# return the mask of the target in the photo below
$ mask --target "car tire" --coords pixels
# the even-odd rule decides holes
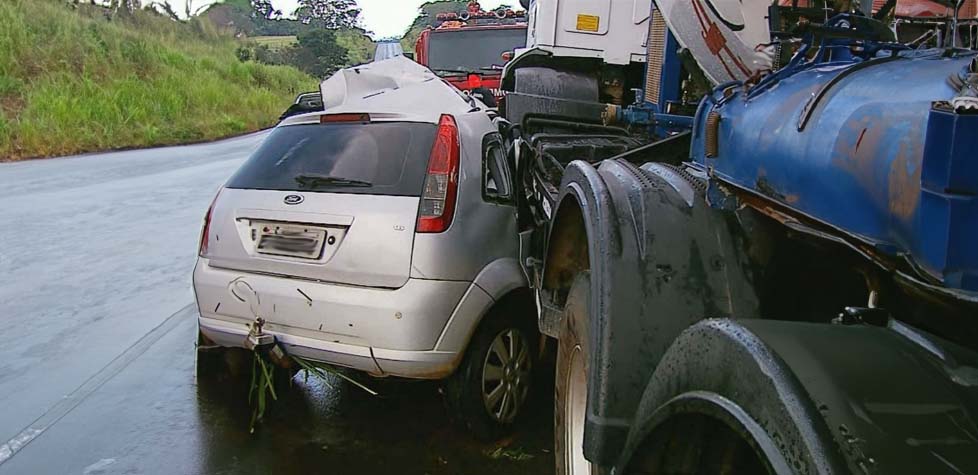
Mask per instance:
[[[556,475],[602,474],[607,472],[584,459],[583,450],[584,430],[590,358],[588,339],[588,331],[590,295],[590,271],[583,271],[577,275],[572,285],[564,308],[558,342],[556,368],[556,380],[554,386],[554,434]]]
[[[533,374],[539,338],[533,319],[511,307],[494,309],[482,320],[471,340],[461,363],[454,375],[447,380],[444,388],[446,404],[453,420],[479,440],[489,441],[497,439],[510,431],[527,404],[533,385]],[[518,356],[514,359],[509,356],[513,352]]]

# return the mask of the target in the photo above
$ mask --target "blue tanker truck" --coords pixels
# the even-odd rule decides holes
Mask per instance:
[[[644,21],[637,13],[641,0],[549,1],[523,2],[531,14],[529,46],[505,67],[502,129],[511,142],[510,165],[521,193],[517,208],[524,245],[524,265],[537,294],[540,330],[556,344],[555,437],[557,473],[674,474],[699,473],[898,474],[978,473],[978,60],[967,33],[975,28],[960,18],[928,19],[933,31],[913,41],[901,41],[892,14],[896,1],[876,2],[656,0]],[[611,52],[632,47],[619,40],[595,47],[602,33],[646,21],[645,57]],[[766,42],[753,40],[761,23]],[[952,13],[962,2],[944,2]]]

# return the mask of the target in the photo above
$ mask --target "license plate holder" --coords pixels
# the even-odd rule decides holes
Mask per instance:
[[[327,229],[308,225],[265,222],[252,222],[252,229],[256,236],[255,249],[257,253],[267,255],[291,257],[315,260],[321,258],[327,235]]]

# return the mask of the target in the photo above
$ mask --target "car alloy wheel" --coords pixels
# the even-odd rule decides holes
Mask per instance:
[[[497,422],[506,424],[512,422],[526,400],[530,385],[531,361],[531,346],[524,332],[515,328],[506,328],[495,337],[485,356],[482,374],[482,392],[484,405],[491,417]]]

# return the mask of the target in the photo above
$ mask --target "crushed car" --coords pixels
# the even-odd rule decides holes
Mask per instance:
[[[411,60],[399,57],[339,71],[321,84],[322,110],[290,116],[280,123],[218,193],[205,217],[193,282],[199,313],[199,349],[212,354],[249,348],[248,335],[259,318],[262,332],[289,354],[319,363],[349,368],[371,375],[443,381],[448,408],[473,434],[487,439],[502,434],[518,417],[530,390],[539,343],[534,302],[519,260],[520,247],[512,171],[494,112]],[[198,370],[203,378],[214,377],[212,373]]]

